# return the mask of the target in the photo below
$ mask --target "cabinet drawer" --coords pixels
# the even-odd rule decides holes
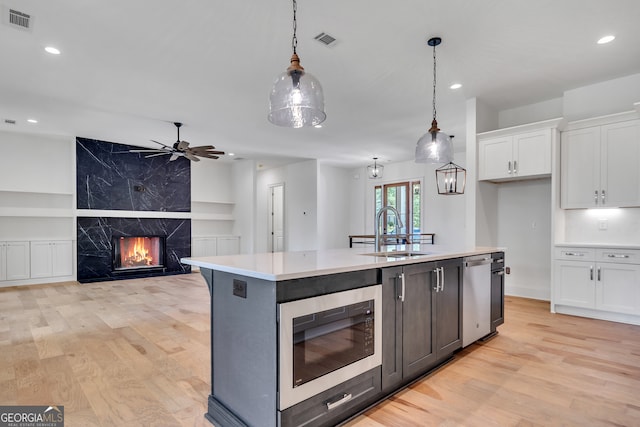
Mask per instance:
[[[562,260],[590,261],[595,261],[595,249],[591,248],[562,247],[557,247],[555,250],[555,259]]]
[[[371,370],[289,408],[279,413],[279,426],[283,427],[303,425],[309,427],[318,426],[335,425],[349,416],[365,408],[379,398],[381,390],[381,368],[377,367]]]
[[[596,260],[599,262],[608,262],[630,264],[640,264],[640,250],[634,249],[596,249]]]

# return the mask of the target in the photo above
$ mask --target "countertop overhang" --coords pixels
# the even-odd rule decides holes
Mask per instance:
[[[435,261],[504,251],[504,248],[490,247],[455,248],[427,244],[425,245],[404,245],[388,246],[384,248],[390,255],[373,256],[373,248],[362,248],[263,253],[187,258],[181,258],[182,263],[203,268],[246,276],[271,281],[278,281],[333,274],[338,273]],[[404,251],[419,252],[425,254],[406,256],[393,256],[394,252]]]

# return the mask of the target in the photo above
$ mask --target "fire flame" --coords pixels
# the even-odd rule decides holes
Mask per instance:
[[[121,263],[123,267],[138,267],[158,265],[158,261],[154,260],[152,239],[143,237],[133,237],[131,238],[122,238],[121,243]]]

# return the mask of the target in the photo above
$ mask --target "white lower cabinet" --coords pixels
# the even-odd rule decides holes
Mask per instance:
[[[28,279],[30,276],[30,272],[29,241],[14,241],[12,242],[0,242],[0,280],[15,280]]]
[[[556,251],[554,281],[554,309],[559,312],[566,312],[563,307],[582,309],[587,309],[577,314],[592,315],[592,317],[636,323],[640,322],[640,318],[619,318],[601,313],[607,313],[623,315],[640,316],[640,249],[559,247]],[[569,310],[568,314],[576,314]]]
[[[72,241],[31,241],[31,278],[40,278],[66,276],[71,276],[73,273]]]
[[[222,255],[234,255],[240,253],[240,240],[239,236],[217,236],[215,237],[211,236],[209,237],[194,237],[192,240],[192,256],[195,257],[213,256]]]

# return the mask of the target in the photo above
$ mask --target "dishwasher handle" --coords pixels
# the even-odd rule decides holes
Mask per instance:
[[[490,264],[492,263],[492,259],[490,257],[486,258],[478,259],[473,259],[465,261],[465,267],[471,267],[483,265]]]

